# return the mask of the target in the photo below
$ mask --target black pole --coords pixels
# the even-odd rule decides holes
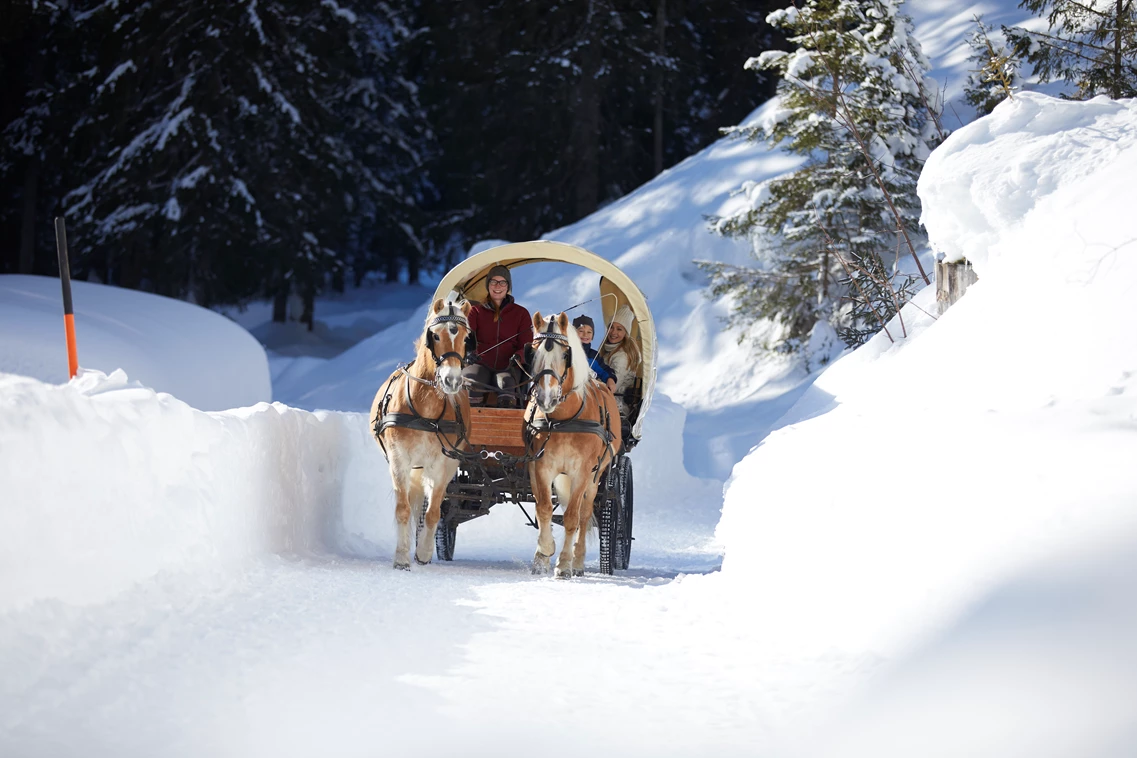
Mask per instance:
[[[55,228],[60,277],[61,281],[65,315],[73,315],[73,306],[70,277],[65,223],[63,217],[55,217]]]
[[[77,351],[74,324],[73,306],[67,246],[65,223],[63,217],[55,217],[55,226],[59,267],[64,309],[65,328],[68,356],[69,377],[73,378],[77,375],[78,369]]]

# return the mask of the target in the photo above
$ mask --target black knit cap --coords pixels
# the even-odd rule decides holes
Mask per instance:
[[[507,292],[512,292],[512,282],[510,270],[506,266],[498,264],[492,267],[486,277],[487,289],[488,289],[488,282],[496,276],[500,276],[507,281]]]
[[[578,329],[584,326],[591,328],[595,331],[595,326],[593,320],[586,315],[580,315],[572,321],[572,326]]]

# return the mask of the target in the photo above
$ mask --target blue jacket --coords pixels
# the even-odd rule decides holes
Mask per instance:
[[[596,350],[592,348],[590,344],[581,343],[589,359],[589,365],[596,374],[600,381],[605,382],[610,378],[614,378],[612,370],[599,358]]]

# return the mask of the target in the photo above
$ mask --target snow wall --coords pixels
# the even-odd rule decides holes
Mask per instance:
[[[952,309],[935,321],[930,288],[889,325],[895,345],[883,333],[824,373],[786,416],[793,424],[772,434],[734,468],[717,534],[726,547],[724,581],[745,582],[754,607],[785,620],[786,644],[877,649],[889,655],[955,615],[1010,572],[1064,544],[1134,530],[1137,496],[1137,337],[1131,308],[1137,288],[1137,228],[1132,220],[1133,177],[1137,176],[1137,101],[1070,102],[1024,92],[951,136],[929,159],[918,185],[931,242],[950,259],[968,258],[980,279]]]
[[[120,371],[108,377],[93,371],[66,385],[54,386],[18,376],[0,374],[0,480],[4,486],[0,517],[0,611],[39,599],[54,598],[77,604],[99,602],[162,571],[227,572],[264,553],[301,554],[337,548],[349,551],[352,531],[367,533],[375,550],[391,552],[377,514],[391,491],[388,477],[366,429],[365,418],[356,414],[314,414],[274,404],[216,413],[199,412],[176,399],[128,381]],[[344,513],[342,503],[375,500],[374,525],[356,525],[357,513]]]

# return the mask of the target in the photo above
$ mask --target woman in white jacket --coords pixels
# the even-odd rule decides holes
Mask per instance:
[[[630,336],[631,328],[634,322],[634,315],[629,307],[623,306],[617,310],[611,321],[605,341],[600,350],[600,358],[614,371],[616,382],[614,391],[621,415],[625,417],[629,414],[629,407],[623,395],[633,386],[642,361],[640,351],[634,339]]]

